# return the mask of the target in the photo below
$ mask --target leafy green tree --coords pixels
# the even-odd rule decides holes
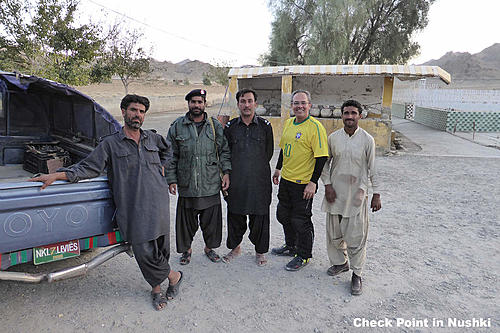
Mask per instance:
[[[263,63],[267,65],[288,64],[326,64],[405,63],[411,58],[419,53],[419,45],[411,39],[413,34],[426,26],[429,7],[436,0],[270,0],[269,6],[273,10],[275,18],[272,24],[272,32],[269,52],[262,57]]]
[[[138,44],[143,36],[142,32],[132,29],[122,29],[120,25],[116,25],[111,27],[108,39],[106,57],[103,61],[103,70],[108,70],[119,76],[127,95],[128,91],[128,87],[131,82],[146,74],[151,73],[150,64],[150,59],[149,54]]]
[[[0,67],[4,70],[16,71],[41,76],[64,83],[78,85],[89,83],[96,63],[95,59],[101,54],[104,43],[99,25],[90,24],[79,25],[74,22],[78,7],[78,0],[1,0],[0,5]],[[98,81],[107,78],[100,75],[93,78]]]
[[[222,60],[215,60],[214,63],[206,74],[208,78],[211,82],[215,82],[221,85],[225,86],[227,85],[229,81],[228,74],[231,67],[231,65],[228,61]]]

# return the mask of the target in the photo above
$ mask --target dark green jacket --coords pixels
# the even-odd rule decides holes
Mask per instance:
[[[231,169],[230,154],[227,140],[223,133],[223,128],[220,122],[216,119],[212,117],[216,134],[219,157],[219,162],[216,154],[213,131],[208,117],[205,112],[206,121],[199,135],[197,133],[196,126],[193,121],[189,119],[188,114],[175,120],[170,127],[167,138],[172,145],[173,157],[167,169],[167,180],[168,184],[176,183],[179,196],[186,197],[202,197],[217,194],[221,188],[221,182],[219,172],[219,168],[225,173],[229,173]]]

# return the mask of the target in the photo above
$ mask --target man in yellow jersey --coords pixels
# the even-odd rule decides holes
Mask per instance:
[[[282,247],[272,249],[272,253],[276,255],[295,256],[284,268],[290,271],[296,271],[307,265],[312,255],[312,249],[314,238],[314,229],[311,219],[313,198],[317,190],[317,183],[328,156],[328,151],[326,131],[320,122],[308,114],[312,105],[310,93],[304,90],[297,90],[292,93],[292,106],[295,116],[285,122],[282,136],[279,144],[281,148],[279,157],[273,177],[273,183],[279,186],[278,196],[277,219],[283,226],[285,237],[285,243]]]

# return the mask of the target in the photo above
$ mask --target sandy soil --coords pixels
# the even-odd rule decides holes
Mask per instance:
[[[187,105],[184,98],[187,93],[193,89],[203,89],[207,90],[207,106],[220,105],[223,99],[226,87],[218,85],[205,86],[200,84],[182,85],[167,84],[162,81],[144,81],[142,82],[132,82],[129,87],[128,93],[141,95],[149,97],[151,104],[148,114],[168,112],[173,112],[187,109]],[[96,85],[82,86],[76,88],[94,99],[114,116],[121,120],[121,112],[119,108],[120,102],[125,94],[123,86],[119,80],[115,80],[111,83],[104,83]]]
[[[129,93],[142,94],[146,96],[152,96],[175,95],[183,96],[192,89],[205,89],[209,91],[220,92],[224,93],[225,87],[218,85],[205,86],[200,84],[182,85],[176,85],[170,82],[169,83],[162,81],[151,80],[153,81],[133,81],[129,86]],[[120,80],[114,80],[110,83],[105,83],[83,86],[75,87],[79,90],[95,98],[102,97],[116,96],[123,97],[126,93]]]
[[[355,325],[360,318],[371,320],[391,320],[393,328],[371,328],[376,332],[467,332],[479,330],[446,327],[448,318],[464,320],[475,318],[491,318],[491,328],[484,331],[499,331],[500,310],[498,306],[500,259],[499,211],[500,195],[499,159],[412,155],[412,148],[402,155],[378,157],[383,209],[371,215],[363,296],[350,296],[350,272],[333,278],[325,273],[330,265],[326,255],[324,214],[319,209],[324,192],[322,184],[314,200],[313,219],[316,234],[311,265],[298,272],[285,271],[284,266],[290,258],[269,256],[269,265],[258,268],[254,262],[254,249],[246,236],[242,244],[243,255],[230,264],[212,263],[202,254],[203,246],[201,232],[197,233],[193,246],[194,253],[190,266],[180,266],[175,251],[175,232],[171,234],[172,250],[171,263],[173,268],[184,270],[185,278],[180,295],[161,312],[152,310],[148,284],[144,281],[134,260],[123,254],[92,271],[87,276],[50,284],[32,285],[0,281],[0,326],[2,332],[174,332],[360,332]],[[271,211],[271,247],[283,244],[282,226],[274,219],[277,202],[275,186]],[[153,116],[146,125],[164,131],[175,114]],[[396,318],[428,320],[429,328],[396,327]],[[42,266],[36,269],[50,270],[87,260],[94,254],[87,254],[77,259]],[[170,196],[171,231],[174,225],[175,197]],[[444,321],[445,328],[432,327],[433,318]],[[21,265],[16,270],[36,270],[28,265]],[[224,240],[218,253],[227,252]]]

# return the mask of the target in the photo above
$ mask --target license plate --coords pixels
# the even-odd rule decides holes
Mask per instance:
[[[33,247],[33,252],[34,264],[37,265],[46,263],[78,256],[80,255],[80,246],[78,240],[72,240],[34,248]]]

